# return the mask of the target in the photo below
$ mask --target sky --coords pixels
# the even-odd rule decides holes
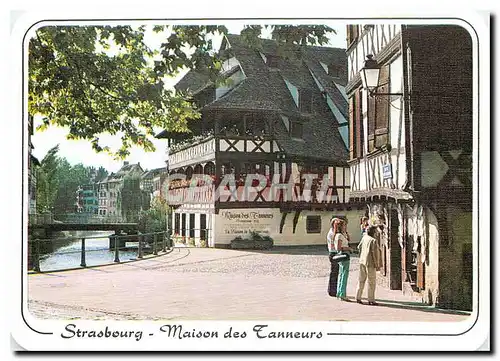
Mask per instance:
[[[157,168],[165,166],[167,139],[152,139],[157,151],[152,152],[146,152],[137,147],[133,147],[127,159],[121,160],[116,160],[110,155],[104,152],[96,153],[91,147],[90,142],[83,140],[67,140],[66,136],[68,132],[67,128],[51,126],[43,132],[35,131],[32,140],[34,147],[33,154],[41,161],[51,147],[59,144],[59,155],[65,157],[71,165],[81,163],[87,166],[93,166],[97,168],[101,166],[112,172],[117,172],[125,160],[131,163],[140,163],[144,170]],[[337,21],[335,22],[331,21],[320,24],[328,25],[338,33],[330,36],[330,42],[329,46],[345,48],[346,44],[345,23]],[[146,36],[145,41],[152,49],[159,49],[164,37],[151,33]],[[103,145],[108,145],[112,148],[117,149],[121,143],[119,137],[104,134],[100,136]],[[237,34],[242,30],[244,23],[236,21],[231,21],[220,25],[226,25],[230,33]],[[183,74],[180,74],[169,83],[167,85],[173,86]],[[220,39],[214,39],[214,46],[220,45]],[[40,121],[35,117],[35,125]]]

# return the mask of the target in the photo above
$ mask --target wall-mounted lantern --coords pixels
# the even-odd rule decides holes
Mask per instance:
[[[380,66],[378,62],[374,59],[372,54],[368,54],[363,67],[360,73],[363,88],[368,91],[370,96],[385,95],[389,96],[394,95],[404,95],[401,93],[381,93],[375,92],[379,86]]]

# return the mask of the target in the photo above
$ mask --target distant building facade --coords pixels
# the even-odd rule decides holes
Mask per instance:
[[[146,171],[145,171],[141,177],[140,189],[149,196],[149,202],[151,205],[154,199],[161,199],[165,200],[165,194],[161,191],[161,187],[168,176],[168,167],[161,167]]]
[[[122,218],[121,196],[122,196],[123,181],[126,176],[133,175],[140,177],[144,172],[139,163],[130,165],[128,161],[125,161],[119,171],[110,174],[104,179],[97,183],[98,213],[99,216],[116,217],[118,220]]]
[[[99,204],[98,197],[97,184],[88,184],[83,186],[82,187],[82,205],[84,213],[93,214],[98,214]]]

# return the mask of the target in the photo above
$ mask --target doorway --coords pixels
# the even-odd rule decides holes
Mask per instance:
[[[184,238],[186,235],[186,214],[184,213],[182,213],[181,218],[181,236]]]
[[[390,289],[395,290],[402,290],[402,269],[401,265],[402,259],[401,260],[402,254],[401,247],[398,240],[399,236],[399,219],[397,210],[393,209],[391,212],[390,227],[390,235],[389,233],[390,241]]]
[[[192,239],[194,239],[195,235],[195,214],[191,213],[193,214],[189,214],[189,237]]]
[[[206,225],[206,214],[200,214],[200,240],[204,240],[207,242],[204,244],[208,245]]]

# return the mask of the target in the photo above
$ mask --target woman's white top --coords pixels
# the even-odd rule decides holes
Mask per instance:
[[[349,246],[347,238],[342,234],[340,233],[334,234],[332,229],[330,229],[327,235],[327,239],[328,251],[331,252],[337,252],[341,250],[336,248],[339,240],[341,241],[341,247],[347,247]]]
[[[334,235],[333,231],[330,227],[330,229],[327,235],[327,241],[328,251],[331,252],[335,252]]]
[[[349,247],[348,241],[346,237],[342,234],[341,233],[337,233],[335,236],[334,241],[334,246],[337,247],[340,239],[340,246],[341,248],[345,247]],[[335,250],[339,251],[342,249],[337,249]]]

